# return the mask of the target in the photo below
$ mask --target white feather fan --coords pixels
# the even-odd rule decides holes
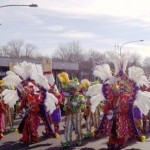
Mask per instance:
[[[44,74],[44,75],[48,81],[48,84],[49,82],[51,86],[52,85],[56,82],[55,81],[54,77],[52,73],[48,74]]]
[[[46,97],[45,104],[47,112],[49,112],[51,115],[53,112],[56,108],[56,104],[58,104],[58,99],[52,94],[47,92]]]
[[[146,86],[150,83],[146,77],[144,72],[142,68],[134,66],[130,67],[128,69],[128,74],[129,78],[136,82],[138,86],[146,85],[144,86]]]
[[[38,84],[43,87],[47,90],[49,90],[50,87],[47,80],[45,76],[40,74],[32,74],[31,76],[31,80],[32,79]]]
[[[35,73],[39,73],[37,74],[43,75],[43,72],[41,64],[29,63],[27,63],[33,67],[31,67],[32,69],[32,74]]]
[[[121,63],[120,55],[114,54],[116,55],[114,55],[110,58],[112,63],[114,64],[115,70],[115,76],[119,71]]]
[[[125,73],[128,61],[128,56],[124,54],[120,55],[116,54],[114,55],[110,58],[112,63],[114,64],[115,70],[115,76],[119,71],[121,68],[124,73]]]
[[[150,92],[146,92],[145,90],[145,92],[139,91],[137,95],[137,97],[135,101],[134,105],[137,105],[141,112],[145,115],[147,115],[150,109]]]
[[[109,65],[108,64],[104,64],[102,65],[97,65],[95,68],[94,73],[93,71],[94,76],[99,77],[101,80],[105,80],[112,77],[112,72]]]
[[[19,98],[17,94],[17,92],[18,91],[14,90],[5,89],[2,93],[3,97],[4,96],[3,100],[4,98],[4,103],[8,105],[9,105],[10,109],[12,107],[14,107],[14,105],[15,105],[17,100],[19,100]]]
[[[140,87],[141,86],[146,85],[144,86],[149,87],[150,83],[146,76],[144,74],[142,77],[141,75],[141,80],[139,82]]]
[[[94,113],[96,109],[96,108],[100,103],[100,102],[104,100],[104,98],[103,94],[99,94],[94,96],[90,99],[91,107],[91,112]]]
[[[8,86],[15,86],[15,87],[19,86],[22,80],[21,80],[19,76],[16,75],[11,72],[7,72],[9,75],[3,78],[4,83]]]
[[[14,70],[16,74],[23,78],[24,80],[28,78],[28,76],[25,69],[27,65],[27,62],[23,62],[23,63],[18,64],[13,67]]]
[[[102,93],[102,84],[96,84],[94,85],[89,87],[88,91],[86,92],[86,96],[90,96],[91,97],[98,94]]]
[[[122,69],[124,73],[126,72],[126,68],[128,63],[128,55],[126,54],[127,55],[123,55],[121,56],[122,66],[123,64]]]
[[[20,76],[25,80],[28,78],[31,78],[31,74],[33,74],[37,73],[37,70],[35,64],[31,63],[23,62],[22,63],[15,65],[13,68],[16,74]]]
[[[37,72],[38,73],[42,75],[43,75],[43,71],[42,66],[41,64],[35,64]]]

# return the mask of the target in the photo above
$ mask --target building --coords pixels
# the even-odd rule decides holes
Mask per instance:
[[[0,79],[1,79],[6,76],[6,72],[12,68],[16,63],[20,63],[24,61],[31,62],[37,64],[42,64],[43,59],[38,59],[24,58],[8,57],[0,57]],[[57,78],[57,74],[63,71],[66,71],[68,73],[70,77],[78,76],[79,66],[77,63],[73,63],[67,62],[68,63],[62,62],[52,62],[52,71],[55,78],[56,83],[58,82]]]

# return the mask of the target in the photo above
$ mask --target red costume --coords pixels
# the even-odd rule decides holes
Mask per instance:
[[[23,120],[18,129],[19,129],[19,132],[21,132],[23,136],[20,140],[22,142],[27,143],[31,141],[32,142],[38,142],[38,133],[37,131],[39,123],[39,108],[40,110],[38,100],[37,98],[40,98],[36,95],[33,95],[29,94],[25,100],[25,98],[21,101],[21,105],[19,109],[20,111],[24,108],[26,109],[26,113],[24,118],[23,119]]]
[[[111,113],[111,111],[113,112],[111,120],[107,119],[107,125],[105,129],[106,134],[110,135],[109,136],[108,146],[109,145],[113,145],[117,144],[121,146],[123,145],[125,141],[125,137],[129,137],[130,135],[130,128],[129,124],[128,109],[129,111],[128,104],[128,94],[122,94],[116,93],[116,95],[112,96],[111,99],[108,100],[104,108],[104,113],[107,114]]]
[[[5,129],[5,110],[6,112],[4,103],[1,99],[0,101],[0,139],[4,137],[3,133]]]
[[[1,94],[3,90],[3,89],[0,85],[0,139],[4,137],[3,133],[5,129],[5,116],[6,110],[2,95]]]

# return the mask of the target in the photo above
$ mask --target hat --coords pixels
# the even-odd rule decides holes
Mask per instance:
[[[59,73],[57,76],[62,84],[66,84],[66,83],[70,82],[70,80],[67,73],[65,72],[61,72],[63,73]]]
[[[88,89],[90,85],[90,83],[88,79],[85,79],[81,80],[81,82],[80,87],[86,89]]]

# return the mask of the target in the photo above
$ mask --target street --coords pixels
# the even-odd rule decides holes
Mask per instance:
[[[34,144],[23,144],[19,142],[19,140],[21,137],[21,135],[15,132],[7,133],[4,138],[0,141],[0,150],[26,150],[30,149],[35,150],[61,150],[65,148],[62,148],[60,142],[64,140],[64,131],[63,126],[64,122],[62,120],[62,123],[60,125],[60,137],[59,139],[53,138],[46,138],[42,136],[42,132],[44,129],[43,125],[41,123],[38,130],[39,132],[39,142]],[[74,143],[73,143],[72,147],[66,149],[73,150],[106,150],[107,148],[106,144],[108,140],[108,137],[101,137],[97,139],[94,138],[88,139],[83,140],[83,145],[79,147],[76,147]],[[131,143],[127,143],[127,146],[123,149],[126,150],[150,150],[150,134],[147,134],[149,135],[145,135],[148,137],[145,142],[140,143],[142,142]],[[14,128],[15,127],[16,129],[19,123],[20,123],[20,119],[19,118],[15,120]],[[74,135],[73,137],[73,141],[75,139]],[[85,129],[83,131],[85,134]]]

